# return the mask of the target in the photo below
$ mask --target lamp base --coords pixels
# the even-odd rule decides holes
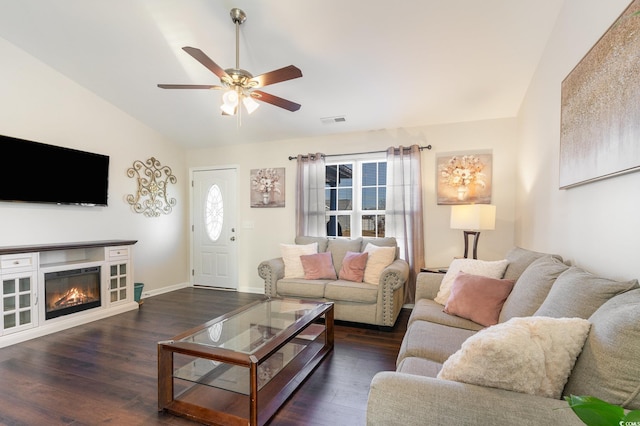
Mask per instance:
[[[479,231],[463,231],[464,233],[464,240],[465,244],[464,249],[464,258],[468,258],[469,248],[469,237],[472,236],[474,237],[473,248],[473,259],[477,259],[477,250],[480,233]]]

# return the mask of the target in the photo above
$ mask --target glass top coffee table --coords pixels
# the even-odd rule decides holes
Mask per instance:
[[[208,424],[221,425],[264,425],[287,399],[333,348],[334,342],[333,318],[334,319],[333,303],[293,299],[271,298],[250,304],[158,344],[158,408]]]

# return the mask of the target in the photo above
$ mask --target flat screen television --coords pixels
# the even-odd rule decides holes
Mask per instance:
[[[11,201],[96,206],[106,206],[108,199],[108,182],[109,156],[0,135],[0,201]]]

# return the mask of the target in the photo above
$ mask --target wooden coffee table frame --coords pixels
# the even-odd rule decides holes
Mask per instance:
[[[258,301],[224,315],[158,344],[158,410],[163,410],[204,423],[214,425],[263,425],[270,419],[305,379],[330,352],[334,345],[334,309],[332,303],[318,303],[317,307],[277,334],[274,338],[251,353],[247,353],[180,340],[199,332],[215,323],[234,316],[258,304],[269,301]],[[175,353],[197,358],[201,358],[249,369],[249,396],[232,391],[196,383],[175,395],[174,358]],[[290,342],[298,342],[307,346],[299,353],[263,387],[259,390],[258,377],[258,366]],[[313,340],[301,339],[300,335],[306,330],[318,327],[325,329]],[[221,407],[211,408],[212,402],[217,402]],[[246,412],[246,404],[249,405],[248,418],[242,414]],[[324,325],[316,321],[324,315]]]

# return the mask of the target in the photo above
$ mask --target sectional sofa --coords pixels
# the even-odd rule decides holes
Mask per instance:
[[[568,395],[593,396],[631,410],[640,410],[640,292],[637,280],[616,281],[594,275],[580,267],[566,265],[560,257],[515,247],[506,255],[507,267],[497,283],[509,285],[509,281],[514,283],[500,310],[495,324],[486,326],[445,311],[450,299],[444,305],[436,302],[446,275],[421,272],[418,277],[416,300],[398,356],[396,370],[377,373],[372,380],[367,407],[367,425],[583,425],[562,397]]]
[[[283,256],[261,262],[258,267],[258,274],[264,281],[265,295],[330,301],[334,302],[334,318],[338,320],[375,325],[384,328],[393,327],[404,303],[404,287],[409,275],[409,266],[405,260],[399,258],[396,238],[336,238],[300,236],[295,238],[295,244],[280,244]],[[297,263],[297,259],[304,255],[307,260],[317,254],[324,255],[328,262],[327,268],[318,274],[318,267],[305,271],[301,265],[294,269],[289,265],[291,272],[287,271],[288,263]],[[353,259],[353,254],[360,254],[368,252],[368,257],[360,266],[362,275],[359,279],[352,276],[356,267],[346,268],[346,258]],[[314,271],[314,279],[304,278]],[[380,256],[384,250],[386,259]],[[345,269],[349,269],[347,274],[343,274]]]

